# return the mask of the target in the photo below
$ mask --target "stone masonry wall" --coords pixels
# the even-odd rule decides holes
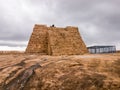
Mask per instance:
[[[88,53],[88,51],[85,44],[82,39],[80,35],[77,27],[70,27],[70,26],[65,28],[49,27],[48,27],[44,25],[35,25],[34,29],[29,42],[28,45],[27,49],[26,50],[27,53],[45,53],[49,55],[78,55]]]
[[[47,53],[48,42],[47,39],[47,30],[48,32],[47,27],[46,25],[35,25],[31,36],[27,47],[26,52],[31,53]]]
[[[51,48],[50,50],[50,54],[53,55],[78,55],[82,54],[87,53],[87,50],[85,45],[80,35],[77,27],[70,27],[62,28],[58,28],[52,27],[54,28],[49,28],[48,32],[49,34],[48,41],[49,39],[48,43],[49,41],[49,48]]]

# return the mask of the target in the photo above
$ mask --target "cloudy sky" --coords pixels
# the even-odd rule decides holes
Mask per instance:
[[[57,27],[76,26],[80,27],[79,28],[80,33],[87,46],[96,45],[116,45],[117,49],[120,49],[120,0],[0,0],[0,50],[25,50],[27,44],[30,36],[32,32],[34,24],[46,24],[49,26],[53,24]]]

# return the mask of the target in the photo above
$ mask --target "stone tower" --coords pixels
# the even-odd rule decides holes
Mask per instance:
[[[45,25],[35,25],[27,47],[26,49],[26,53],[45,53],[49,55],[79,55],[83,54],[88,53],[88,51],[85,44],[82,39],[80,35],[77,27],[73,27],[69,26],[65,28],[52,27],[48,27]]]

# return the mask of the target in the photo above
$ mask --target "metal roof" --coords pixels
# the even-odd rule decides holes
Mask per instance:
[[[116,46],[91,46],[86,48],[90,49],[99,48],[105,48],[114,47]]]

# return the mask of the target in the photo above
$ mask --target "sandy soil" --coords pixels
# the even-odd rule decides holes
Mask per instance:
[[[17,54],[7,55],[0,55],[0,90],[120,90],[120,53],[115,53],[117,54],[92,54],[67,56],[57,56],[37,55]]]

